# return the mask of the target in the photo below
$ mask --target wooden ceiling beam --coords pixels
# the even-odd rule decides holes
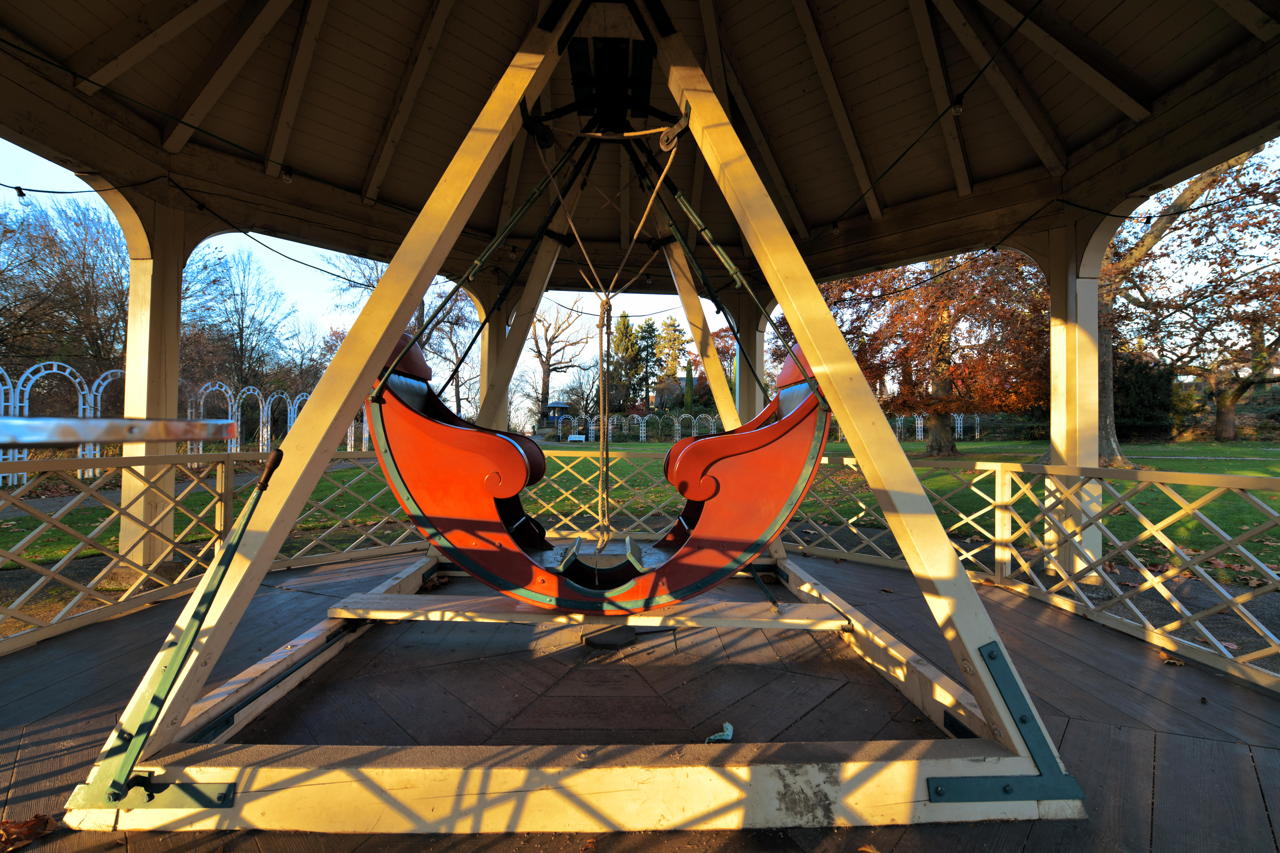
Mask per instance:
[[[750,101],[728,57],[723,56],[724,68],[729,90],[740,113],[764,167],[768,174],[790,222],[791,226],[800,239],[808,239],[810,232],[801,215],[788,185],[767,141],[767,138],[751,107]]]
[[[211,70],[184,108],[177,111],[181,118],[171,129],[164,141],[163,148],[170,153],[180,152],[287,9],[293,0],[266,0],[245,27],[239,20],[228,30],[229,47],[214,54],[217,58]]]
[[[268,175],[279,176],[286,155],[294,124],[324,18],[328,8],[329,0],[307,0],[303,21],[295,41],[285,84],[275,119],[266,157],[265,170]]]
[[[986,68],[984,75],[1047,170],[1054,175],[1064,174],[1066,167],[1065,148],[1034,92],[1029,87],[1018,68],[1003,50],[978,12],[967,0],[932,0],[977,67]]]
[[[1212,0],[1216,5],[1261,41],[1268,42],[1280,34],[1280,26],[1274,18],[1249,0]]]
[[[718,21],[713,0],[699,0],[699,10],[706,49],[704,64],[708,78],[718,99],[723,103],[728,103],[725,81],[723,56]],[[694,209],[701,213],[703,209],[703,198],[705,186],[706,166],[702,156],[694,156],[691,201]],[[686,235],[687,242],[691,247],[696,245],[698,234],[691,222]],[[732,234],[717,235],[722,240],[731,236],[735,241],[737,237],[736,231]]]
[[[972,191],[972,183],[964,153],[962,140],[952,107],[952,96],[939,51],[933,26],[932,16],[925,0],[908,0],[909,6],[930,85],[935,108],[942,117],[939,122],[958,196],[969,196]]]
[[[368,204],[376,200],[390,164],[424,82],[432,59],[442,36],[454,0],[438,0],[437,4],[420,29],[412,53],[412,64],[408,73],[401,78],[396,94],[393,108],[386,121],[362,192]]]
[[[862,198],[872,219],[880,219],[882,215],[881,207],[870,177],[846,108],[832,72],[829,60],[819,35],[815,20],[807,0],[793,0],[793,7],[842,142],[846,154],[852,167]]]
[[[158,11],[144,12],[138,17],[131,17],[124,24],[96,38],[66,60],[68,67],[83,77],[75,86],[82,93],[92,95],[225,4],[226,0],[184,0],[178,5],[159,6]]]
[[[1064,43],[1065,33],[1051,34],[1040,23],[1028,16],[1024,19],[1024,13],[1006,0],[978,0],[982,5],[1011,26],[1019,26],[1018,33],[1055,60],[1102,97],[1134,121],[1141,121],[1150,116],[1150,110],[1092,63]]]

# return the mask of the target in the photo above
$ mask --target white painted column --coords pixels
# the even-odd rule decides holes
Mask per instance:
[[[92,186],[96,186],[123,229],[130,258],[129,293],[125,348],[123,416],[131,418],[178,418],[179,342],[181,285],[184,267],[192,247],[212,230],[205,221],[145,199],[130,200],[97,175],[81,175]],[[123,471],[121,504],[132,517],[121,520],[119,541],[126,568],[133,563],[148,568],[167,559],[172,551],[174,475],[163,466],[143,465]],[[155,456],[175,453],[176,445],[171,442],[124,443],[124,456]]]
[[[1048,252],[1043,264],[1050,292],[1050,464],[1081,467],[1097,467],[1099,458],[1098,403],[1098,279],[1079,276],[1077,243],[1072,228],[1057,228],[1050,233]],[[1065,498],[1062,506],[1053,513],[1056,521],[1075,542],[1075,548],[1064,545],[1055,551],[1062,569],[1077,573],[1101,554],[1102,542],[1101,531],[1093,526],[1081,531],[1087,517],[1099,509],[1101,496],[1099,486],[1088,486]],[[1052,526],[1046,532],[1046,544],[1058,543],[1058,533]],[[1046,483],[1046,500],[1053,501],[1057,490]],[[1076,481],[1066,480],[1062,485],[1069,489]]]

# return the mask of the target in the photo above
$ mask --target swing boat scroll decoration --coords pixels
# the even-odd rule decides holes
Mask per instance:
[[[547,135],[527,113],[591,1],[556,0],[528,36],[462,144],[285,444],[290,450],[258,517],[243,520],[223,550],[228,571],[206,576],[134,695],[89,776],[69,802],[68,824],[92,829],[281,829],[350,832],[455,832],[766,827],[1079,817],[1081,791],[1068,775],[941,527],[713,89],[659,0],[624,4],[658,61],[679,111],[663,134],[663,151],[684,134],[693,137],[805,352],[794,349],[765,412],[725,434],[684,440],[671,447],[662,470],[686,501],[677,521],[646,555],[629,543],[622,561],[555,551],[518,496],[545,473],[542,452],[531,439],[462,422],[437,396],[455,376],[435,388],[415,338],[393,345],[522,122],[535,139]],[[375,448],[402,507],[448,559],[516,602],[489,622],[658,620],[762,556],[811,486],[832,418],[839,418],[969,687],[959,685],[773,549],[777,575],[798,598],[839,617],[809,630],[834,630],[955,740],[588,747],[438,747],[268,746],[228,742],[253,715],[280,698],[374,620],[419,619],[412,609],[377,616],[330,613],[301,643],[312,655],[265,661],[224,698],[198,700],[209,670],[262,578],[267,552],[296,513],[297,495],[313,486],[324,450],[364,397]],[[495,318],[553,219],[562,213],[575,242],[584,250],[556,176],[582,146],[569,182],[584,173],[601,144],[621,144],[652,197],[624,255],[624,263],[656,201],[666,220],[649,260],[665,251],[678,287],[708,286],[659,192],[665,188],[740,288],[744,282],[648,149],[614,125],[594,126],[603,109],[574,138],[534,194],[501,228],[441,307],[482,267],[541,190],[556,188],[549,212],[484,319]],[[369,598],[432,599],[413,592],[440,567],[422,562],[387,581]],[[588,283],[601,299],[601,363],[606,364],[609,299],[627,285],[604,284],[593,269]],[[601,430],[601,522],[608,520],[608,429]],[[788,628],[776,604],[771,624],[751,627]],[[608,423],[607,395],[601,387],[600,423]],[[620,93],[604,93],[604,105],[623,103]],[[684,257],[684,286],[675,266]]]

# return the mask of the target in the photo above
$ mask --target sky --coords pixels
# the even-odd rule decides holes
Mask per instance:
[[[336,280],[299,262],[326,268],[332,254],[307,245],[264,235],[249,236],[234,232],[215,236],[208,242],[229,252],[246,251],[254,257],[283,296],[284,308],[294,314],[301,325],[311,327],[321,334],[330,329],[349,329],[360,308]],[[23,186],[33,200],[55,200],[61,198],[75,198],[90,203],[106,206],[89,187],[72,172],[0,138],[0,184]],[[688,327],[674,291],[670,296],[625,294],[613,300],[615,317],[624,310],[633,316],[652,315],[659,324],[668,316],[673,316]],[[564,305],[573,305],[576,298],[580,310],[594,312],[598,303],[593,295],[553,292],[547,296]],[[19,201],[14,191],[0,187],[0,206],[16,205]],[[704,299],[703,306],[714,329],[727,324]],[[80,196],[42,195],[33,190],[80,191]],[[594,332],[595,318],[583,316],[581,324]],[[533,363],[527,353],[517,369],[529,367]],[[584,361],[590,360],[590,354],[584,354]]]

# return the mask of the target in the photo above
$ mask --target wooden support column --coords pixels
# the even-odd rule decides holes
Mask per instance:
[[[179,340],[181,283],[184,267],[192,247],[213,230],[212,225],[178,210],[165,208],[147,199],[130,200],[99,175],[83,174],[79,176],[97,189],[115,216],[125,236],[130,263],[126,336],[123,416],[134,418],[178,418]],[[149,567],[166,559],[172,550],[174,475],[162,466],[143,465],[124,470],[121,503],[130,517],[121,519],[119,536],[120,552],[126,563]],[[123,444],[123,456],[147,456],[173,454],[177,446],[171,442],[132,442]]]
[[[1001,641],[910,463],[882,413],[872,389],[853,356],[783,220],[706,77],[681,36],[665,21],[658,21],[658,57],[669,88],[681,112],[689,116],[689,129],[722,191],[766,279],[787,316],[826,399],[848,437],[852,449],[936,621],[998,741],[1022,756],[1028,750],[978,648]]]
[[[1050,356],[1051,360],[1050,405],[1050,464],[1096,468],[1099,461],[1098,405],[1098,281],[1079,275],[1077,244],[1073,228],[1061,227],[1050,232],[1044,266],[1050,292]],[[1095,527],[1081,531],[1085,518],[1100,508],[1100,486],[1082,486],[1071,494],[1061,494],[1052,482],[1046,482],[1046,500],[1052,502],[1057,495],[1062,499],[1046,536],[1047,545],[1060,545],[1056,550],[1060,568],[1075,573],[1101,554],[1101,530]],[[1079,483],[1064,480],[1062,485],[1068,490]],[[1064,542],[1058,528],[1075,544]]]
[[[281,446],[285,456],[248,527],[206,618],[198,640],[157,722],[148,750],[159,749],[172,741],[192,703],[199,697],[208,676],[308,498],[398,338],[441,267],[520,128],[519,102],[537,97],[558,61],[557,40],[577,4],[571,3],[552,20],[544,19],[526,38],[494,88],[354,324]],[[156,675],[150,670],[124,713],[134,713],[136,704],[151,701],[145,687]],[[204,586],[199,587],[178,619],[178,626],[188,623]]]
[[[506,429],[509,417],[510,383],[528,338],[530,329],[562,248],[561,244],[554,239],[544,238],[529,266],[529,272],[505,329],[501,344],[490,353],[490,349],[486,347],[482,361],[480,407],[476,423],[489,428]],[[567,218],[563,209],[574,209],[581,186],[576,184],[565,191],[564,208],[552,219],[551,230],[562,233],[567,229]]]
[[[763,409],[766,401],[764,391],[757,383],[751,367],[764,379],[765,371],[765,318],[760,309],[749,296],[740,293],[733,299],[721,296],[738,336],[740,349],[737,354],[735,396],[739,419],[743,422],[749,421]]]
[[[663,250],[694,340],[695,346],[703,362],[704,369],[723,427],[726,431],[738,428],[742,422],[735,404],[733,393],[716,349],[711,329],[702,307],[688,259],[683,250],[677,243],[667,243]]]

